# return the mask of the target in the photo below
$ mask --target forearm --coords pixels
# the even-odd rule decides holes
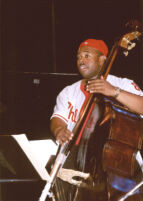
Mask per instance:
[[[51,119],[50,127],[51,131],[56,139],[60,144],[62,144],[66,142],[67,142],[72,139],[73,135],[73,133],[69,130],[67,129],[67,125],[62,119],[55,117]]]
[[[118,101],[125,106],[130,110],[133,112],[140,114],[143,114],[143,96],[136,95],[125,91],[123,90],[121,90],[121,91],[117,97],[116,100]]]
[[[62,120],[59,118],[55,117],[51,119],[50,126],[51,131],[55,138],[57,137],[57,135],[61,129],[67,128],[67,124]]]

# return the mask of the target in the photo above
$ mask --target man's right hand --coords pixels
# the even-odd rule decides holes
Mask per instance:
[[[62,119],[55,117],[54,116],[51,120],[50,125],[51,131],[55,137],[57,141],[61,144],[63,144],[71,140],[72,140],[73,136],[73,133],[69,130],[67,129],[67,125]]]
[[[74,134],[67,129],[68,128],[62,127],[60,128],[59,128],[58,132],[56,134],[56,140],[61,144],[63,144],[69,142],[71,139],[72,141],[73,135]]]

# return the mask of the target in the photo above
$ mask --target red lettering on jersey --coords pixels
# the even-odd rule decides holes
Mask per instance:
[[[72,105],[71,102],[68,102],[69,106],[68,107],[68,110],[71,106]]]
[[[131,84],[133,85],[136,90],[140,91],[141,90],[137,84],[133,82]]]
[[[73,110],[73,106],[70,101],[69,103],[68,101],[68,106],[69,112],[68,119],[71,119],[72,122],[76,123],[76,119],[78,111],[76,108],[74,112]]]

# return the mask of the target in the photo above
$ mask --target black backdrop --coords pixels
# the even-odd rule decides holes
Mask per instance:
[[[82,0],[72,1],[62,0],[58,1],[54,0],[0,0],[1,17],[0,22],[0,43],[1,47],[0,52],[1,82],[0,93],[2,106],[1,113],[1,125],[0,129],[1,133],[28,132],[40,133],[36,135],[42,135],[42,132],[48,132],[49,120],[55,100],[57,94],[65,85],[69,84],[78,79],[76,65],[76,53],[78,46],[84,39],[92,37],[104,39],[110,50],[116,38],[127,32],[125,25],[130,19],[136,19],[142,22],[142,14],[143,6],[142,0],[130,1],[132,0],[104,0],[100,1]],[[129,54],[127,58],[121,52],[117,57],[110,72],[116,75],[126,77],[133,79],[143,88],[143,83],[142,79],[143,73],[143,61],[142,57],[143,41],[138,41],[135,48]]]
[[[89,37],[101,38],[107,43],[110,50],[116,38],[119,37],[127,31],[125,24],[132,19],[136,19],[142,22],[142,14],[143,6],[142,0],[131,1],[129,0],[116,0],[118,1],[111,0],[93,1],[89,0],[81,1],[82,0],[73,1],[59,0],[61,1],[51,0],[20,0],[22,1],[14,0],[1,0],[1,54],[2,70],[34,72],[60,72],[65,73],[76,72],[76,53],[79,43]],[[135,63],[141,62],[135,58],[133,63],[130,55],[127,59],[129,64],[125,69],[131,69],[135,72],[134,67]],[[129,73],[129,71],[124,69],[121,65],[120,67],[115,67],[117,72]],[[139,47],[135,47],[132,54],[134,55]],[[127,62],[123,63],[121,64],[126,66]],[[138,70],[139,72],[141,67],[139,64]]]

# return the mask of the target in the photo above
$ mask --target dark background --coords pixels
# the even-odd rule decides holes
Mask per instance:
[[[111,49],[115,39],[120,37],[127,31],[125,25],[129,20],[136,19],[143,23],[143,0],[137,0],[71,0],[0,0],[0,135],[20,133],[26,133],[29,139],[39,139],[51,136],[49,129],[49,123],[56,97],[60,90],[65,86],[72,83],[80,78],[77,71],[76,64],[76,54],[79,44],[85,39],[90,38],[103,39]],[[137,41],[136,47],[130,51],[128,57],[125,57],[122,52],[119,52],[110,72],[116,75],[133,79],[143,90],[143,59],[142,55],[143,49],[143,41]],[[4,183],[0,187],[0,196],[3,200],[21,200],[25,196],[34,196],[39,193],[38,189],[40,184],[26,183],[26,185],[22,183]],[[8,147],[6,142],[7,150],[13,150],[14,148]],[[13,198],[15,196],[21,199]],[[30,198],[30,201],[34,199]]]
[[[21,133],[25,132],[31,137],[36,137],[49,136],[49,119],[54,106],[57,93],[65,86],[79,79],[79,77],[76,66],[76,52],[80,42],[88,38],[103,39],[107,44],[110,50],[116,39],[119,38],[128,31],[125,25],[129,20],[138,19],[142,24],[143,0],[104,0],[100,1],[80,0],[73,1],[62,0],[58,1],[54,0],[0,0],[0,68],[1,72],[0,76],[1,84],[0,88],[1,108],[1,117],[0,134],[6,134]],[[111,70],[111,74],[132,79],[143,89],[143,59],[142,55],[143,47],[143,41],[140,40],[136,42],[136,47],[130,51],[127,57],[123,56],[123,52],[119,52]]]

